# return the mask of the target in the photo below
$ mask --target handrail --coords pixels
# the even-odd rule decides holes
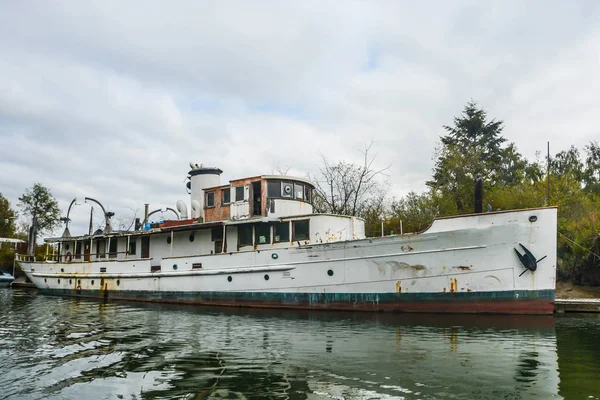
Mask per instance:
[[[15,256],[15,261],[33,262],[37,261],[36,260],[35,256],[31,256],[24,254],[20,254],[16,253]]]

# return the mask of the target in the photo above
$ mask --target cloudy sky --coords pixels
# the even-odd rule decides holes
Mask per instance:
[[[341,1],[147,1],[0,1],[0,191],[16,207],[18,197],[36,181],[50,188],[64,211],[72,198],[95,197],[119,215],[130,217],[148,201],[152,208],[173,206],[178,199],[188,199],[183,184],[191,161],[224,169],[223,181],[258,174],[270,174],[276,165],[292,167],[291,173],[303,176],[318,170],[320,153],[332,160],[361,161],[359,150],[372,140],[379,166],[390,164],[391,195],[399,196],[411,190],[422,191],[433,167],[432,153],[445,124],[449,124],[469,99],[476,100],[494,117],[505,121],[505,135],[530,159],[550,141],[553,152],[600,139],[600,2],[596,1]],[[74,211],[73,233],[84,233],[89,205],[80,205]]]

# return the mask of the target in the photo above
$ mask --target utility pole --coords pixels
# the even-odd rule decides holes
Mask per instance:
[[[549,144],[549,140],[547,143],[547,206],[550,206],[550,157]]]

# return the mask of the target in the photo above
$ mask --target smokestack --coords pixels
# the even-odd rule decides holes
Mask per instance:
[[[144,225],[148,222],[149,210],[149,203],[145,203],[145,207],[144,218],[143,225]]]

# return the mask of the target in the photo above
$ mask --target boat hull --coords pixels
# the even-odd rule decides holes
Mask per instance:
[[[120,291],[52,289],[41,289],[44,294],[113,300],[135,301],[240,307],[282,308],[347,311],[377,311],[423,313],[481,313],[504,314],[553,314],[555,290],[485,292],[469,293],[407,293],[403,294],[391,293],[267,293],[245,292],[177,292],[155,291]]]
[[[108,299],[234,306],[374,311],[470,313],[547,314],[553,312],[556,269],[556,208],[535,209],[481,214],[436,220],[428,230],[420,234],[282,247],[266,246],[249,251],[241,251],[222,254],[184,256],[142,259],[60,263],[42,262],[20,262],[22,269],[36,286],[46,293]],[[534,259],[535,269],[522,259],[529,252]],[[167,248],[159,254],[170,254]]]

